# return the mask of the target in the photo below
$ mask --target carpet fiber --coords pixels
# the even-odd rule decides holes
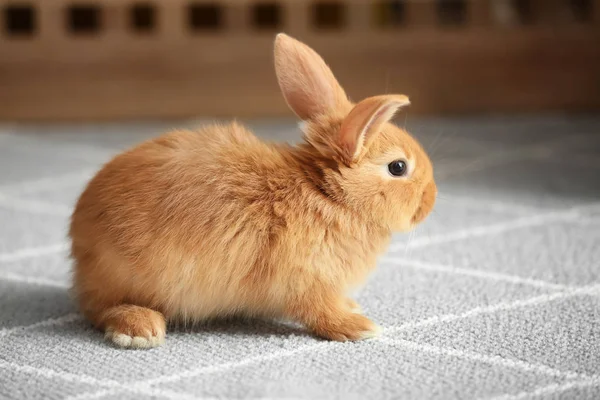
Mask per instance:
[[[189,330],[169,331],[164,347],[145,351],[120,350],[110,345],[78,315],[67,293],[70,263],[66,258],[66,226],[74,201],[91,175],[116,152],[172,126],[190,126],[192,122],[59,126],[0,126],[0,399],[14,399],[320,399],[600,399],[600,117],[544,117],[447,119],[408,121],[408,126],[432,154],[441,193],[434,213],[415,233],[398,235],[377,270],[357,297],[366,314],[385,329],[379,338],[355,343],[335,343],[316,339],[295,326],[270,322],[221,322]],[[300,137],[292,121],[252,122],[258,134],[269,139],[295,141]]]

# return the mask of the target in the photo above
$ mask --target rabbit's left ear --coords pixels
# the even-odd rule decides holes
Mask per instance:
[[[355,106],[344,120],[338,135],[336,144],[341,156],[345,163],[349,165],[356,161],[358,157],[380,130],[382,125],[390,121],[398,110],[404,106],[410,104],[408,97],[403,95],[383,95],[368,98],[362,101]]]
[[[321,115],[341,110],[345,110],[350,104],[344,91],[325,62],[315,51],[305,44],[280,32],[276,38],[274,48],[275,68],[278,81],[281,91],[289,107],[303,120],[309,120]]]

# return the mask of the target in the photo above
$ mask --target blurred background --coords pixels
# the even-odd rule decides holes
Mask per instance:
[[[279,93],[272,65],[272,42],[276,32],[285,32],[308,43],[326,59],[353,99],[386,92],[406,93],[412,98],[411,114],[428,115],[553,112],[596,112],[600,107],[600,0],[4,0],[0,0],[0,119],[6,121],[83,121],[202,117],[290,117]]]

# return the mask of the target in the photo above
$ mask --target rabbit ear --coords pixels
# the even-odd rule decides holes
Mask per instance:
[[[396,112],[402,107],[410,104],[408,97],[401,95],[382,95],[368,98],[362,101],[355,106],[344,120],[340,129],[337,143],[343,159],[348,165],[356,161],[363,148],[367,147],[371,140],[381,128],[382,125],[390,121]]]
[[[280,32],[276,37],[274,49],[276,75],[283,95],[290,108],[303,120],[311,119],[320,114],[325,114],[345,106],[349,106],[349,102],[345,93],[324,61],[316,52],[306,45]]]

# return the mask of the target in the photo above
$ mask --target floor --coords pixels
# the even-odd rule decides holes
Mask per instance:
[[[262,321],[217,323],[190,331],[171,331],[164,347],[146,351],[122,351],[111,346],[78,315],[68,295],[69,263],[66,257],[66,228],[71,209],[83,186],[103,162],[122,149],[171,127],[191,126],[202,121],[53,126],[0,124],[0,399],[267,399],[600,399],[600,116],[552,116],[426,119],[402,118],[398,123],[408,128],[428,149],[434,161],[440,194],[434,214],[414,233],[398,235],[373,276],[357,298],[368,316],[385,328],[380,338],[354,343],[334,343],[317,339],[295,327]],[[274,140],[299,141],[294,121],[251,121],[258,135]]]

